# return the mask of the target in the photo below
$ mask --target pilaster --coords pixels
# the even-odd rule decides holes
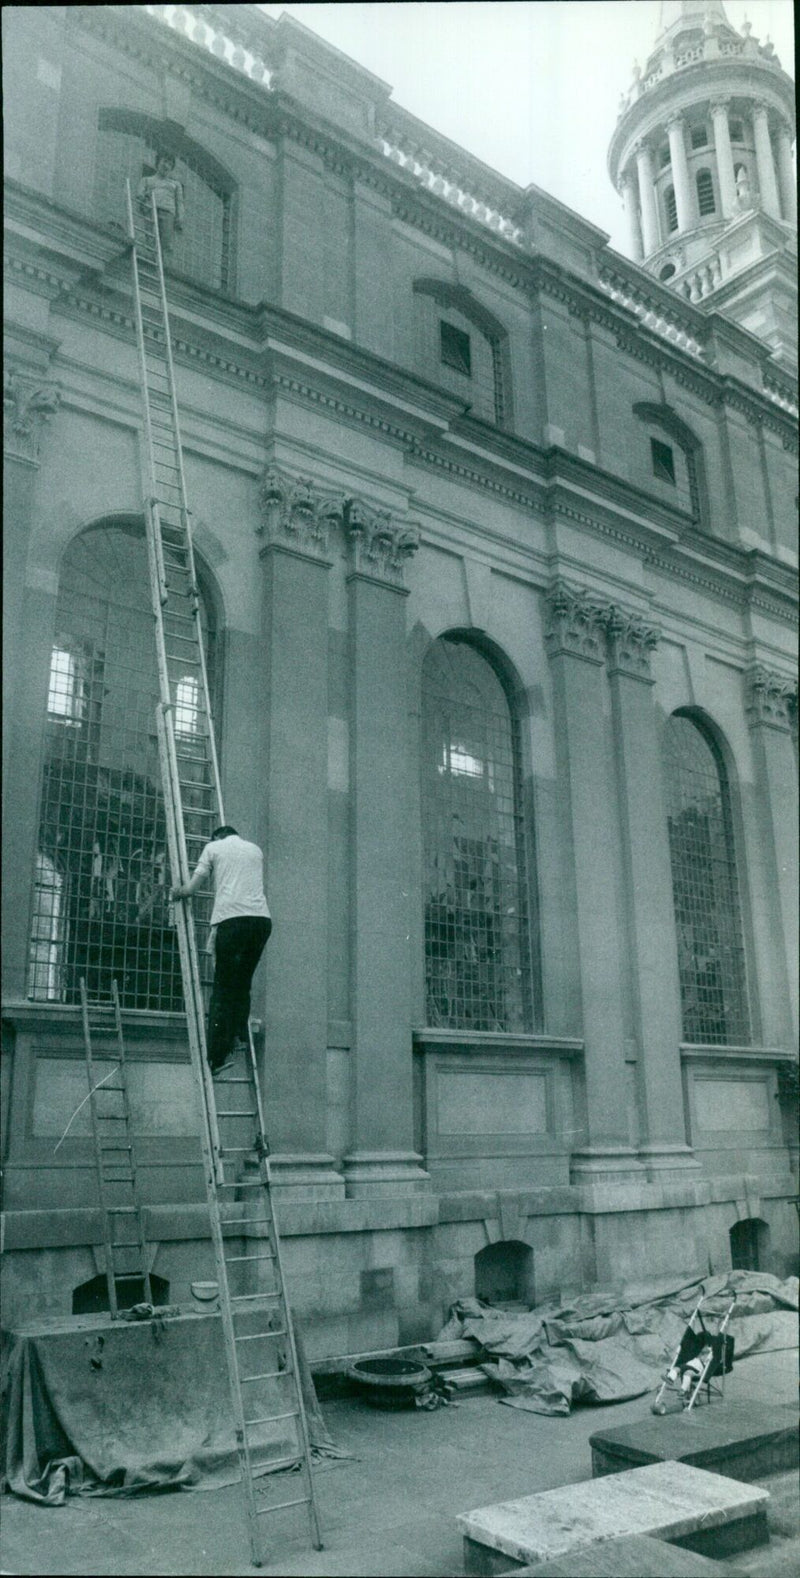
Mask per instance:
[[[641,1130],[639,1154],[650,1175],[698,1167],[686,1141],[679,1046],[682,1038],[680,995],[668,837],[650,660],[660,635],[659,629],[619,606],[611,606],[605,620],[623,855],[627,948],[633,1004]]]
[[[659,223],[654,188],[651,150],[645,142],[638,142],[635,151],[636,156],[644,250],[645,257],[656,251],[660,243]]]
[[[798,1032],[798,993],[797,970],[798,946],[797,884],[798,866],[798,811],[796,762],[791,730],[797,707],[797,683],[756,662],[744,672],[745,706],[750,730],[756,774],[755,812],[758,820],[770,924],[769,955],[771,978],[762,994],[762,1014],[766,1044],[796,1043]]]
[[[779,196],[772,150],[767,107],[762,104],[755,104],[753,111],[753,124],[756,160],[761,206],[774,218],[779,220],[781,216]]]
[[[38,791],[44,710],[52,645],[58,577],[55,570],[28,574],[28,553],[35,522],[36,494],[41,454],[49,423],[61,403],[57,385],[48,375],[46,364],[55,346],[50,342],[40,347],[28,347],[21,363],[7,362],[4,374],[3,560],[3,804],[14,824],[7,826],[3,841],[3,883],[6,923],[3,954],[4,993],[22,999],[26,993],[29,899],[37,835]]]
[[[791,151],[792,137],[790,129],[782,123],[778,128],[775,141],[777,158],[778,181],[783,219],[796,227],[797,221],[797,199],[796,180]]]
[[[698,210],[687,159],[684,130],[684,121],[682,115],[675,115],[667,122],[679,233],[694,228],[698,221]]]
[[[313,1197],[344,1196],[343,1182],[325,1148],[327,1104],[327,870],[328,612],[328,533],[341,521],[344,501],[322,491],[306,478],[294,478],[270,466],[260,488],[266,670],[265,708],[266,886],[274,927],[266,952],[264,1084],[272,1146],[284,1177]]]
[[[564,804],[575,875],[578,945],[585,1048],[584,1076],[588,1145],[573,1153],[570,1175],[575,1182],[598,1177],[623,1178],[642,1173],[628,1134],[628,1097],[624,1056],[625,1025],[618,888],[615,864],[618,835],[614,822],[616,796],[609,752],[605,700],[605,638],[606,604],[557,580],[548,592],[546,641],[553,674],[559,778],[564,787]]]
[[[407,707],[404,563],[419,545],[416,527],[397,527],[388,514],[352,498],[344,509],[350,567],[347,579],[351,656],[351,917],[352,1001],[351,1102],[353,1145],[343,1167],[349,1196],[417,1191],[430,1183],[413,1148],[411,1012],[409,988],[407,851],[404,818],[397,812],[404,785]]]
[[[728,105],[726,101],[719,101],[711,104],[711,115],[713,127],[721,205],[724,218],[731,218],[737,213],[737,198],[733,156],[729,130]]]
[[[640,261],[643,256],[643,246],[638,205],[638,184],[636,172],[631,169],[627,169],[622,179],[621,186],[628,228],[629,243],[632,257],[636,261]]]

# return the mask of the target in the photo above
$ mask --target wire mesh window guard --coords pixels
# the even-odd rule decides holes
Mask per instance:
[[[177,1011],[184,1008],[177,940],[168,894],[170,882],[155,719],[158,685],[145,537],[138,526],[114,524],[92,528],[75,539],[65,554],[60,582],[47,702],[38,846],[35,863],[29,953],[28,996],[39,1001],[79,1002],[79,978],[85,975],[90,997],[105,997],[116,976],[123,1007]],[[200,713],[197,678],[178,678],[175,691],[177,732],[196,735]],[[216,636],[207,602],[201,615],[212,687]],[[211,895],[193,900],[200,947],[204,946]]]
[[[729,785],[723,759],[713,739],[687,715],[675,714],[668,721],[665,744],[665,770],[668,804],[668,825],[677,936],[684,1041],[702,1044],[748,1044],[750,1036],[743,937]]]
[[[526,897],[524,829],[521,813],[518,731],[502,683],[489,662],[466,641],[442,637],[429,652],[423,672],[422,730],[426,1000],[427,1025],[479,1031],[523,1031],[531,1028],[532,1004],[528,909]]]
[[[207,171],[201,168],[202,161],[185,150],[177,152],[174,176],[183,183],[185,202],[185,222],[183,231],[176,231],[169,266],[215,289],[232,289],[231,230],[231,194],[209,180]],[[150,129],[144,116],[105,111],[101,115],[98,138],[93,201],[93,209],[97,219],[127,228],[125,182],[129,179],[135,197],[140,180],[155,169],[155,149],[161,140],[157,128]]]

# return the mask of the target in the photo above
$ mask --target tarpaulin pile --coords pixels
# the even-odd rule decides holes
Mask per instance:
[[[156,1311],[153,1319],[130,1324],[97,1316],[75,1317],[71,1321],[37,1323],[4,1335],[5,1353],[2,1389],[2,1479],[16,1495],[50,1505],[62,1505],[67,1494],[127,1495],[156,1490],[210,1488],[238,1481],[239,1472],[220,1315],[184,1314],[168,1317]],[[250,1433],[256,1474],[264,1474],[300,1454],[293,1421],[270,1419]],[[327,1431],[297,1330],[300,1377],[313,1457],[345,1457]],[[278,1381],[266,1380],[248,1388],[256,1415],[275,1415],[288,1406]]]
[[[510,1406],[542,1414],[568,1414],[574,1403],[613,1403],[636,1397],[655,1387],[675,1352],[698,1300],[704,1295],[703,1317],[709,1330],[716,1330],[735,1293],[736,1300],[727,1330],[735,1338],[735,1360],[753,1353],[797,1347],[798,1280],[743,1270],[725,1274],[666,1281],[640,1296],[585,1294],[567,1303],[551,1303],[526,1311],[503,1311],[473,1299],[457,1302],[437,1340],[470,1339],[475,1345],[475,1362],[504,1394],[499,1400]]]

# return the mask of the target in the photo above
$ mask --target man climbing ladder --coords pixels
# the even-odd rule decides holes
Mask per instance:
[[[143,215],[135,210],[129,183],[127,202],[149,491],[146,503],[147,540],[160,694],[156,717],[172,885],[175,898],[196,893],[211,871],[215,876],[217,963],[207,1054],[203,987],[192,907],[179,901],[175,911],[190,1056],[200,1096],[200,1137],[235,1432],[254,1566],[262,1565],[260,1519],[287,1508],[304,1506],[316,1549],[321,1543],[296,1343],[283,1273],[258,1072],[248,1021],[250,982],[271,925],[262,885],[261,852],[225,823],[200,613],[200,601],[183,464],[158,212],[152,191]],[[263,1494],[263,1475],[282,1467],[300,1467],[298,1493],[276,1502]],[[237,1037],[245,1040],[244,1069],[215,1088],[207,1060],[220,1072]]]
[[[203,849],[191,882],[171,888],[172,900],[188,900],[213,874],[216,896],[210,920],[216,964],[208,1017],[207,1056],[214,1078],[233,1066],[235,1042],[247,1043],[250,1008],[250,987],[253,974],[273,928],[263,888],[263,856],[258,846],[241,838],[234,827],[227,825],[216,828],[209,843]]]

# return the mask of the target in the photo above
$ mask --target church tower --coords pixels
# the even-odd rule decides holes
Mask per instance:
[[[782,68],[770,41],[761,44],[746,21],[740,33],[729,23],[722,0],[662,0],[658,38],[643,72],[635,67],[631,90],[623,97],[608,156],[610,177],[626,203],[630,253],[651,273],[692,302],[723,313],[766,341],[780,362],[793,367],[797,360],[796,272],[797,211],[792,146],[795,130],[793,82]]]

